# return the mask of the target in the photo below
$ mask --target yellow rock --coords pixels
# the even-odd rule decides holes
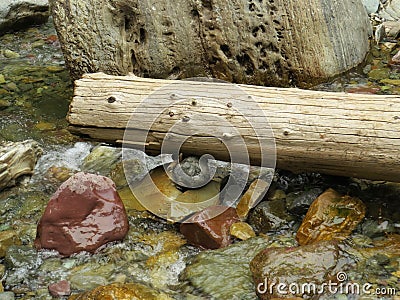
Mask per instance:
[[[114,283],[109,285],[97,287],[91,291],[76,295],[69,296],[69,300],[168,300],[173,299],[165,294],[152,289],[144,285],[135,283],[128,283],[124,284],[118,283]]]
[[[400,84],[400,79],[383,79],[379,81],[381,82],[381,83],[393,85],[399,86]]]
[[[151,172],[151,181],[146,178],[143,180],[136,186],[132,190],[134,194],[140,203],[149,210],[158,216],[166,218],[170,215],[171,205],[182,192],[178,190],[165,172],[163,168],[161,167],[156,169]]]
[[[256,236],[256,235],[253,229],[248,223],[244,222],[238,222],[233,224],[232,224],[230,228],[230,234],[235,237],[242,240],[246,240],[252,237]]]
[[[118,191],[118,193],[124,205],[127,210],[133,209],[139,211],[145,211],[146,209],[137,199],[133,193],[132,192],[129,186],[126,187]]]
[[[17,232],[16,232],[12,230],[8,230],[4,231],[1,231],[0,234],[0,258],[4,257],[9,247],[13,245],[19,245],[21,244],[19,239],[18,236]]]
[[[296,235],[296,238],[300,245],[305,245],[320,241],[335,239],[341,240],[347,238],[350,234],[364,217],[365,216],[366,208],[363,202],[359,199],[355,197],[345,196],[340,195],[339,193],[332,189],[328,189],[317,198],[311,205]]]
[[[250,210],[253,206],[260,198],[264,196],[264,192],[268,189],[269,185],[267,182],[261,179],[255,179],[251,184],[248,189],[242,197],[239,202],[236,208],[238,216],[243,220],[245,220]]]
[[[43,131],[48,131],[56,129],[56,128],[55,124],[47,122],[40,122],[35,125],[35,126],[38,130]]]
[[[206,185],[198,189],[188,190],[181,194],[176,198],[176,202],[171,205],[171,210],[169,216],[170,219],[175,220],[179,220],[193,213],[201,210],[213,205],[217,205],[219,201],[220,183],[215,181],[211,181]]]

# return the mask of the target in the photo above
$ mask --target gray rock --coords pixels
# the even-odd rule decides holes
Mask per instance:
[[[49,16],[49,7],[48,0],[2,0],[0,3],[0,35],[4,34],[5,32],[25,28],[30,26],[44,23],[48,20]]]
[[[308,209],[311,204],[323,191],[323,189],[319,188],[314,188],[306,191],[296,192],[295,192],[288,194],[286,198],[287,208],[290,213],[297,215],[302,215],[306,213]]]
[[[377,12],[377,11],[379,7],[380,1],[378,0],[362,0],[362,2],[366,9],[369,14]]]
[[[399,20],[400,18],[400,0],[390,0],[392,1],[387,1],[387,2],[384,7],[379,13],[379,17],[380,17],[388,21],[392,21]]]
[[[13,292],[3,292],[1,293],[0,294],[0,300],[14,300],[15,298],[15,296]]]

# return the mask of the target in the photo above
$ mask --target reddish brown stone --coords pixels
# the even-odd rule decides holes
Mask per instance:
[[[49,293],[54,297],[58,297],[67,296],[71,294],[71,291],[70,284],[67,280],[63,280],[56,283],[50,284],[48,287]]]
[[[240,220],[235,209],[231,207],[219,206],[211,206],[193,215],[180,226],[180,231],[190,243],[207,249],[215,249],[224,247],[230,244],[231,242],[230,228],[233,223],[240,221]]]
[[[36,248],[54,249],[58,251],[63,255],[68,256],[76,252],[85,251],[93,252],[99,247],[109,242],[123,239],[128,230],[128,222],[126,213],[122,202],[116,191],[113,181],[107,177],[80,172],[76,174],[63,183],[52,197],[49,202],[43,215],[38,225],[35,243]]]

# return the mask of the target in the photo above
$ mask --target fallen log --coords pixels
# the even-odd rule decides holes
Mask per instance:
[[[315,171],[332,175],[349,176],[377,180],[400,181],[400,100],[399,96],[354,94],[313,91],[308,90],[238,85],[244,92],[252,97],[258,106],[253,108],[262,116],[257,122],[262,125],[271,126],[276,143],[277,167],[297,172],[304,171]],[[128,123],[129,139],[124,141],[140,147],[141,140],[134,140],[149,128],[146,143],[146,152],[159,152],[166,135],[177,122],[186,122],[190,125],[190,116],[199,114],[205,119],[215,115],[228,120],[239,130],[249,150],[251,163],[259,164],[261,159],[259,145],[253,132],[234,109],[235,102],[230,103],[219,93],[210,93],[209,98],[197,103],[193,99],[196,95],[196,89],[202,86],[212,87],[221,83],[190,81],[185,83],[192,88],[184,98],[192,102],[182,102],[163,110],[155,120],[151,109],[137,111],[144,99],[156,91],[159,99],[175,97],[173,85],[170,90],[161,88],[181,81],[151,79],[132,76],[111,76],[100,73],[86,75],[81,79],[76,81],[75,94],[71,104],[68,118],[71,132],[106,142],[121,143]],[[185,137],[186,141],[182,146],[180,152],[200,155],[206,153],[212,154],[218,159],[229,160],[229,154],[223,142],[226,136],[215,137],[213,133],[219,125],[210,121],[197,135]],[[136,108],[135,122],[128,122]],[[174,132],[168,138],[173,139],[180,133]],[[220,100],[221,106],[215,100]]]

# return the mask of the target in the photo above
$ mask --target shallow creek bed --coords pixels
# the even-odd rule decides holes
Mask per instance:
[[[400,184],[323,175],[315,173],[299,174],[278,170],[274,173],[251,169],[249,181],[245,183],[246,190],[252,188],[251,182],[258,177],[271,183],[269,191],[254,209],[239,213],[240,217],[225,233],[230,236],[230,245],[219,249],[207,250],[193,244],[202,244],[178,224],[166,221],[147,211],[131,192],[122,167],[122,155],[120,149],[85,141],[68,133],[64,119],[72,92],[72,86],[64,67],[54,30],[49,23],[40,27],[0,37],[2,54],[7,49],[8,56],[0,56],[0,140],[16,142],[34,138],[44,150],[31,177],[19,178],[18,185],[0,191],[0,299],[52,299],[54,294],[63,299],[104,299],[112,293],[116,299],[267,299],[283,295],[276,287],[278,282],[292,286],[291,297],[310,298],[313,291],[301,291],[303,284],[315,284],[316,288],[332,283],[341,288],[335,296],[325,289],[318,299],[400,299],[393,294],[400,291]],[[108,243],[92,253],[82,252],[66,256],[52,250],[37,250],[34,244],[37,234],[37,226],[52,196],[61,185],[79,171],[101,175],[112,179],[126,211],[129,230],[123,240]],[[385,45],[374,46],[365,70],[366,76],[361,72],[352,73],[317,88],[322,89],[397,94],[397,68],[387,68],[386,60],[400,48],[397,42],[389,48]],[[213,182],[200,189],[188,189],[175,186],[160,168],[162,159],[146,156],[146,167],[152,170],[152,177],[164,192],[185,201],[196,201],[204,195],[215,195],[226,183],[226,165],[220,164]],[[139,189],[144,170],[143,155],[136,151],[131,158],[131,174]],[[198,171],[197,158],[185,158],[186,172],[196,175]]]

